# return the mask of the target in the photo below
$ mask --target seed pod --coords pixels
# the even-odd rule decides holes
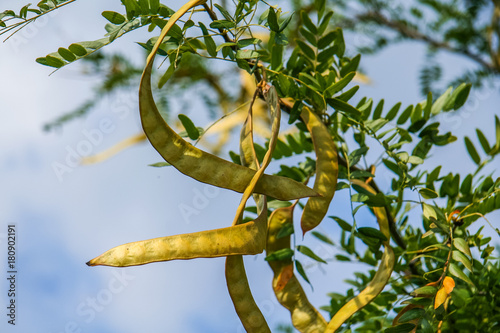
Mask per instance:
[[[309,198],[304,208],[301,220],[301,226],[303,234],[320,224],[327,212],[336,190],[338,175],[338,159],[337,148],[327,128],[321,120],[320,117],[307,107],[302,108],[301,116],[311,135],[316,155],[316,176],[313,189],[321,195]]]
[[[261,253],[265,246],[265,240],[266,226],[265,221],[260,221],[257,220],[230,227],[178,235],[157,238],[124,244],[111,249],[88,262],[87,265],[92,266],[100,265],[120,267],[141,265],[160,261],[181,260],[197,258],[202,258],[221,257],[231,255],[251,255]]]
[[[321,333],[325,330],[327,323],[320,313],[309,302],[305,293],[298,280],[293,274],[293,264],[291,259],[268,261],[269,264],[274,273],[273,284],[273,289],[278,300],[282,305],[290,311],[293,326],[299,331],[303,333]],[[267,255],[282,249],[290,248],[290,237],[277,238],[278,233],[285,224],[293,223],[293,210],[295,205],[291,206],[277,209],[270,215],[266,251]]]
[[[139,93],[139,104],[141,120],[144,131],[152,145],[164,159],[182,173],[201,182],[232,190],[243,193],[256,172],[244,166],[237,165],[201,150],[193,146],[181,138],[163,119],[157,108],[152,94],[151,83],[152,68],[155,56],[165,36],[178,19],[191,8],[204,3],[207,0],[191,0],[180,8],[167,22],[147,59],[147,63],[141,78]],[[303,184],[284,177],[264,175],[255,188],[255,192],[267,195],[282,200],[287,200],[318,195],[317,193]]]
[[[374,300],[376,296],[380,294],[388,282],[393,270],[395,262],[395,255],[393,250],[389,244],[390,240],[390,235],[388,219],[386,213],[385,208],[381,207],[372,207],[373,211],[377,219],[379,226],[381,232],[386,236],[387,240],[383,242],[385,249],[378,269],[373,279],[363,291],[345,304],[333,317],[326,328],[325,333],[334,333],[347,320],[355,313]],[[352,183],[357,185],[372,193],[376,193],[374,189],[360,180],[351,180]]]

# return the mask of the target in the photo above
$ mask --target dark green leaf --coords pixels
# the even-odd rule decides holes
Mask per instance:
[[[61,55],[66,61],[71,62],[77,59],[76,58],[76,57],[72,52],[67,49],[63,48],[59,48],[58,51],[59,55]]]
[[[479,165],[481,163],[481,159],[477,152],[477,151],[470,139],[466,136],[464,139],[465,144],[470,157],[471,157],[475,164]]]
[[[280,261],[289,259],[293,257],[294,253],[294,251],[293,250],[289,248],[284,248],[286,249],[281,249],[272,253],[268,254],[265,258],[266,261]]]
[[[379,230],[374,228],[368,227],[361,227],[356,230],[361,234],[367,237],[378,239],[384,241],[388,240],[387,239],[387,237]]]
[[[413,108],[412,104],[405,109],[399,117],[397,121],[397,124],[400,125],[404,124],[409,118],[412,113],[413,109]]]
[[[416,325],[414,324],[409,323],[405,323],[397,326],[391,327],[390,327],[384,330],[384,333],[407,333],[412,332]]]
[[[304,42],[300,40],[296,40],[296,42],[299,48],[302,52],[305,55],[312,60],[315,60],[316,58],[315,51],[308,45]]]
[[[116,25],[118,25],[123,24],[126,20],[126,18],[122,15],[116,12],[112,11],[103,11],[101,15],[105,18],[110,22]]]
[[[302,11],[301,14],[301,18],[302,22],[307,29],[312,33],[316,35],[318,34],[318,32],[317,28],[313,22],[311,20],[308,14],[304,11]]]
[[[207,29],[203,23],[199,22],[200,29],[201,29],[204,36],[204,40],[207,50],[207,51],[211,57],[216,57],[217,55],[217,48],[215,42],[211,36],[209,34]]]
[[[337,110],[346,112],[351,114],[352,115],[357,117],[361,115],[361,112],[357,109],[339,98],[328,98],[330,99],[326,99],[326,102],[332,107]]]
[[[400,323],[404,323],[417,319],[419,319],[425,316],[425,310],[420,308],[413,308],[404,313],[399,319],[398,322]]]
[[[389,121],[395,118],[401,106],[401,102],[395,104],[389,111],[385,117],[385,119],[389,120]]]
[[[279,32],[280,30],[276,13],[272,7],[270,7],[268,13],[267,21],[269,26],[270,30],[275,32]]]
[[[279,231],[276,237],[278,239],[289,236],[294,233],[294,228],[292,223],[285,223]]]
[[[87,50],[82,45],[74,43],[75,44],[71,44],[68,48],[71,52],[80,57],[84,56],[87,54]]]
[[[303,267],[301,263],[297,260],[296,259],[295,264],[297,271],[301,276],[308,284],[312,286]]]
[[[419,190],[420,195],[424,198],[427,199],[433,199],[438,197],[440,195],[434,191],[430,189],[426,188],[423,188]]]
[[[183,114],[179,114],[178,117],[179,119],[183,125],[188,135],[191,140],[195,140],[199,138],[200,134],[199,131],[190,118]]]
[[[326,264],[327,262],[318,256],[309,248],[305,246],[301,245],[300,245],[296,247],[298,251],[314,260]]]
[[[226,20],[217,20],[210,23],[210,27],[213,29],[230,29],[235,27],[236,26],[235,22],[230,21]]]
[[[480,129],[476,129],[476,133],[481,145],[483,149],[486,154],[489,154],[491,150],[491,148],[486,138]]]

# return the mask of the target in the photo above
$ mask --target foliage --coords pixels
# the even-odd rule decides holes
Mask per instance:
[[[96,73],[105,73],[98,97],[122,87],[139,89],[141,118],[145,135],[168,163],[155,165],[174,167],[186,175],[206,183],[244,193],[231,227],[159,238],[119,246],[90,261],[89,265],[129,266],[179,259],[227,256],[226,275],[229,291],[240,319],[249,332],[270,330],[252,298],[241,256],[264,252],[274,274],[273,288],[280,303],[291,312],[291,322],[300,332],[381,332],[486,332],[499,330],[499,287],[500,267],[491,238],[483,236],[484,225],[474,232],[472,226],[486,220],[486,215],[500,208],[500,179],[482,172],[500,153],[500,119],[495,117],[495,138],[488,138],[477,128],[481,152],[467,136],[463,142],[477,169],[466,175],[441,173],[441,166],[431,170],[425,166],[431,154],[458,140],[451,132],[441,133],[437,115],[458,111],[465,103],[473,82],[457,84],[438,95],[428,92],[424,101],[405,106],[401,102],[387,108],[384,102],[363,96],[355,105],[351,99],[361,89],[353,85],[362,55],[349,56],[338,18],[324,0],[306,4],[294,0],[295,13],[288,13],[277,5],[255,0],[241,0],[229,5],[192,0],[176,11],[155,0],[123,0],[124,13],[105,11],[107,35],[97,41],[73,43],[36,61],[58,70],[77,61],[86,61]],[[416,3],[437,12],[438,18],[423,25],[414,24],[399,15],[403,9],[388,2],[359,0],[376,19],[359,16],[355,21],[342,14],[344,25],[374,21],[397,30],[400,38],[409,31],[436,49],[442,48],[471,55],[492,51],[480,32],[487,27],[476,27],[472,22],[488,4],[484,1],[468,2],[468,7],[457,6],[458,1],[441,2],[420,0]],[[186,114],[178,115],[184,132],[181,138],[169,125],[162,109],[176,92],[195,90],[216,116],[220,105],[223,123],[230,110],[248,106],[248,114],[241,120],[240,153],[230,152],[232,163],[190,145],[205,134]],[[336,251],[335,264],[351,261],[367,264],[371,270],[346,281],[353,286],[343,294],[329,293],[330,303],[317,309],[309,302],[301,283],[310,283],[304,257],[323,265],[329,262],[311,250],[309,235]],[[154,37],[138,43],[148,53],[145,69],[137,68],[122,57],[98,52],[127,32],[145,27]],[[24,6],[19,13],[5,11],[0,16],[1,33],[24,27],[35,18],[72,1],[46,0],[34,7]],[[332,195],[337,191],[350,192],[351,216],[349,222],[337,216],[325,216],[327,208],[336,206]],[[220,82],[243,71],[254,81],[236,93]],[[263,117],[272,123],[266,143],[254,142],[257,117]],[[309,222],[301,224],[305,238],[291,246],[290,237],[298,231],[293,229],[293,217],[300,209]],[[380,228],[357,227],[357,213],[366,209],[374,214]],[[339,224],[340,236],[328,235],[313,229],[320,221]],[[445,34],[446,42],[434,42],[416,34],[427,27]],[[152,77],[155,56],[168,60],[168,68],[160,75]],[[281,110],[286,113],[293,130],[284,134],[279,127]],[[271,160],[280,164],[280,172],[265,176],[264,171]],[[398,17],[397,26],[378,21],[388,7],[391,19]],[[217,75],[211,68],[223,61],[231,70]],[[215,93],[215,99],[195,88],[200,82]],[[381,175],[390,177],[389,188],[382,189],[377,182]],[[375,51],[388,42],[379,37],[374,45],[363,52]],[[408,11],[417,19],[424,17],[416,6]],[[93,106],[87,105],[68,117],[84,114]],[[247,205],[247,199],[253,195],[257,206]],[[305,186],[312,176],[315,180],[312,189]],[[488,70],[498,71],[498,64],[494,61]],[[308,197],[307,203],[289,201]],[[430,69],[425,77],[436,78]],[[163,30],[159,38],[156,27]]]

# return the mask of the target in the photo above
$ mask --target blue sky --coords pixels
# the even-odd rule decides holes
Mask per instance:
[[[199,215],[186,219],[179,209],[184,205],[195,206],[195,194],[207,191],[206,186],[182,176],[172,168],[151,168],[146,165],[162,160],[148,144],[138,145],[101,164],[76,167],[59,177],[53,168],[54,163],[64,163],[69,151],[80,149],[87,133],[100,129],[103,120],[113,127],[91,146],[92,154],[101,151],[140,131],[135,90],[105,100],[89,117],[72,122],[56,133],[43,133],[42,125],[87,99],[95,82],[80,75],[78,64],[48,76],[51,70],[35,63],[34,59],[77,41],[96,39],[102,37],[105,20],[98,14],[104,10],[122,11],[116,4],[111,8],[99,3],[76,2],[44,21],[34,24],[31,30],[22,31],[0,46],[0,103],[2,111],[0,130],[0,248],[4,248],[6,225],[16,223],[18,232],[18,324],[14,329],[2,319],[0,327],[1,332],[92,332],[96,333],[119,332],[244,332],[232,307],[225,285],[223,258],[161,263],[125,269],[102,267],[88,268],[85,262],[116,245],[137,240],[226,226],[231,222],[240,196],[220,189],[199,210]],[[419,43],[405,43],[386,50],[376,56],[363,57],[362,65],[374,83],[361,88],[359,95],[386,99],[386,107],[400,101],[406,104],[419,103],[418,70],[424,60],[425,50]],[[456,114],[442,119],[443,129],[459,133],[459,141],[448,148],[439,150],[428,164],[432,166],[446,162],[443,172],[466,172],[475,166],[466,154],[461,135],[475,136],[474,131],[477,126],[490,138],[494,137],[493,113],[499,114],[500,95],[492,88],[471,95],[471,102]],[[272,326],[288,322],[288,313],[276,302],[270,286],[271,272],[260,256],[246,258],[247,270],[255,298]],[[307,271],[316,288],[314,292],[305,285],[312,302],[318,306],[327,304],[326,292],[342,292],[348,286],[343,282],[358,266],[334,262],[320,270],[313,266]],[[109,49],[130,48],[136,60],[142,53],[133,42],[143,39],[144,32],[135,32],[114,43]],[[348,217],[346,193],[337,193],[331,213]],[[450,72],[470,65],[458,56],[444,55],[445,69]],[[319,228],[327,232],[338,233],[338,226],[326,220]],[[327,257],[333,254],[317,243],[310,243],[312,248]],[[359,225],[371,225],[375,222],[368,214],[358,220]],[[5,303],[6,280],[0,283],[0,302]],[[3,1],[4,8],[18,7],[17,1]],[[5,254],[0,250],[0,266],[5,268]],[[383,174],[379,183],[384,184]]]

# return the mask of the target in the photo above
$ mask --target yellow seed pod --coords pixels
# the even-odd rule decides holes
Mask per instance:
[[[337,148],[327,128],[321,120],[319,116],[306,106],[302,108],[301,116],[311,135],[316,155],[316,177],[313,189],[321,195],[309,198],[304,208],[301,220],[301,226],[303,234],[320,224],[327,212],[336,190],[338,175],[338,159]]]
[[[151,85],[151,78],[154,58],[164,38],[176,21],[190,9],[207,1],[205,0],[191,0],[180,8],[167,22],[147,59],[147,63],[141,78],[139,93],[139,104],[141,120],[144,132],[153,146],[165,160],[182,173],[201,182],[224,188],[233,190],[240,193],[244,192],[250,182],[255,175],[256,171],[243,166],[237,165],[201,150],[193,146],[180,137],[164,120],[158,110],[153,97]],[[313,196],[318,195],[315,191],[300,183],[285,177],[263,175],[255,187],[255,192],[267,195],[283,200]]]
[[[268,262],[274,274],[272,285],[276,296],[280,304],[290,311],[293,326],[300,332],[305,333],[323,333],[327,324],[323,317],[314,306],[310,304],[305,293],[298,280],[293,274],[293,264],[291,259],[285,259],[283,260],[276,260]],[[266,252],[268,255],[276,251],[283,249],[290,248],[290,237],[276,238],[279,232],[283,226],[293,222],[293,210],[295,205],[277,209],[270,215]]]
[[[383,243],[385,248],[379,267],[373,279],[364,290],[345,304],[342,308],[338,310],[329,323],[324,333],[334,333],[347,320],[355,313],[374,300],[376,296],[380,294],[388,282],[393,270],[395,262],[395,255],[393,250],[389,244],[390,240],[389,224],[386,212],[383,207],[373,207],[373,210],[378,222],[380,230],[386,237],[388,239]],[[359,180],[351,180],[352,183],[357,185],[372,193],[376,194],[376,191],[368,185]]]
[[[89,261],[86,265],[93,266],[99,265],[120,267],[141,265],[159,261],[182,260],[197,258],[204,258],[221,257],[231,255],[249,255],[261,253],[265,246],[265,237],[266,227],[265,220],[261,221],[257,220],[235,226],[224,228],[157,238],[124,244],[111,249],[99,256]]]

